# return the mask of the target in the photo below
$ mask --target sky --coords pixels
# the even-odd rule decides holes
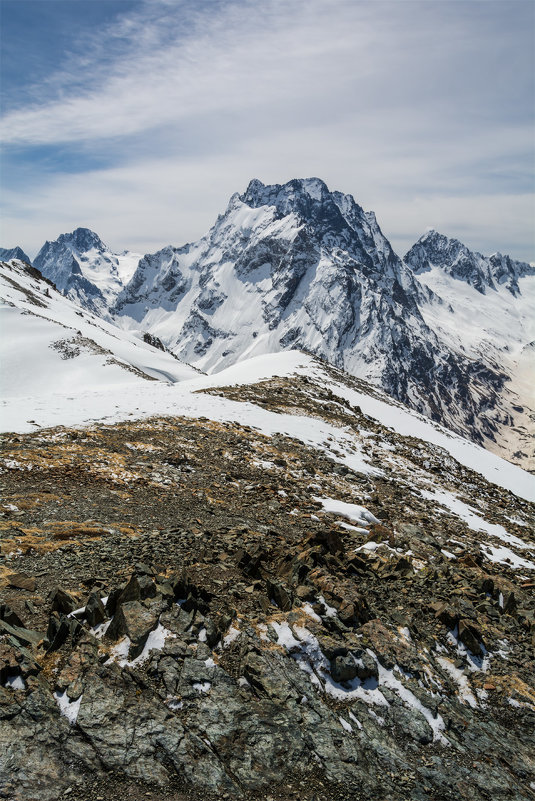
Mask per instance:
[[[116,252],[128,249],[143,253],[196,240],[207,232],[234,192],[244,192],[251,178],[279,184],[296,177],[320,177],[331,189],[351,193],[363,209],[375,211],[381,228],[401,257],[430,226],[487,255],[499,250],[526,261],[535,261],[534,220],[535,3],[531,0],[207,0],[0,0],[2,49],[2,212],[1,247],[21,246],[32,259],[43,243],[79,226],[91,228]]]

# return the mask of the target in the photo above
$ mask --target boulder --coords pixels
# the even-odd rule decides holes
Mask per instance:
[[[60,587],[57,587],[53,593],[51,600],[52,604],[51,607],[51,611],[56,611],[67,615],[77,608],[77,601],[69,592],[64,590]]]
[[[98,593],[94,592],[89,595],[85,609],[85,614],[87,622],[90,627],[93,627],[98,625],[105,621],[106,617],[105,609]]]
[[[158,618],[138,601],[129,601],[119,606],[105,635],[109,640],[117,640],[126,635],[130,640],[131,644],[129,652],[129,659],[135,659],[142,651],[150,632],[155,629],[158,624]]]
[[[483,654],[482,645],[482,635],[478,628],[471,623],[465,620],[461,620],[459,623],[458,634],[459,639],[466,647],[470,651],[475,655],[479,656]]]
[[[334,681],[339,682],[350,681],[357,677],[357,666],[354,657],[349,654],[345,656],[337,656],[331,660],[330,665],[331,674]]]

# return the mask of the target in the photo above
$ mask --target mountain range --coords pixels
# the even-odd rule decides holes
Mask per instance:
[[[322,180],[314,178],[293,180],[283,185],[266,185],[253,179],[244,194],[235,194],[208,233],[197,242],[178,247],[168,246],[153,254],[113,253],[94,232],[81,228],[44,245],[32,263],[71,300],[124,330],[150,333],[181,360],[209,373],[217,372],[248,357],[289,349],[302,349],[351,374],[380,386],[391,396],[454,431],[526,467],[533,468],[529,442],[535,402],[530,384],[534,352],[535,326],[533,322],[534,267],[498,254],[486,257],[437,232],[428,230],[401,259],[395,254],[372,212],[365,212],[350,195],[330,191]]]
[[[531,268],[497,255],[487,259],[431,230],[401,260],[395,255],[371,214],[314,179],[271,188],[254,181],[199,243],[140,257],[113,253],[93,232],[81,228],[46,245],[32,265],[18,253],[0,264],[0,362],[2,366],[0,485],[0,797],[15,801],[93,801],[114,796],[139,801],[231,798],[246,801],[346,801],[445,801],[532,798],[535,785],[533,754],[535,634],[535,476],[428,417],[448,415],[477,438],[485,413],[503,443],[516,429],[496,417],[527,378]],[[394,390],[428,412],[426,417],[392,397]],[[480,409],[471,427],[468,404]]]

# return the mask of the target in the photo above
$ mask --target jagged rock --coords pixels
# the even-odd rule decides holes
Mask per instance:
[[[345,643],[330,636],[326,636],[323,634],[318,634],[318,640],[321,650],[329,661],[333,660],[338,656],[347,656],[348,652],[348,647]]]
[[[295,594],[298,599],[303,602],[310,602],[315,600],[315,595],[313,589],[305,585],[298,585],[295,590]]]
[[[169,582],[164,582],[162,583],[157,583],[155,586],[155,595],[162,598],[166,605],[170,605],[174,599],[174,592],[172,587]]]
[[[26,590],[30,592],[34,591],[36,587],[36,579],[23,573],[15,573],[8,576],[8,585],[15,588],[20,589]]]
[[[136,574],[133,574],[128,582],[118,597],[116,602],[117,606],[127,602],[139,600],[141,596],[139,579]]]
[[[452,629],[456,626],[459,619],[459,613],[445,602],[432,602],[431,607],[435,612],[435,617],[446,626],[450,629]]]
[[[359,629],[363,639],[363,643],[373,650],[382,664],[388,669],[392,669],[396,664],[404,670],[418,673],[420,667],[417,652],[414,646],[397,632],[380,621],[376,619],[368,622]]]
[[[126,586],[127,585],[123,585],[123,586],[112,589],[108,596],[108,598],[105,607],[106,614],[111,617],[115,614],[116,608],[117,610],[118,601]]]
[[[46,636],[47,651],[53,651],[57,650],[70,638],[73,643],[80,637],[83,632],[83,628],[79,622],[73,618],[69,618],[61,613],[53,612],[50,616]]]
[[[291,609],[292,603],[290,595],[281,583],[268,580],[267,583],[267,587],[270,598],[274,600],[278,607],[284,611]]]
[[[76,599],[68,592],[59,587],[54,592],[51,599],[51,611],[56,611],[67,615],[77,608],[77,604]]]
[[[357,673],[356,674],[361,681],[365,681],[370,678],[378,679],[378,668],[374,659],[365,651],[360,650],[355,652]]]
[[[87,622],[90,627],[93,627],[98,625],[106,620],[106,614],[104,606],[98,593],[91,593],[88,598],[85,608],[85,615]]]
[[[517,603],[514,592],[511,591],[504,594],[503,605],[503,612],[507,614],[514,615],[517,610]]]
[[[9,625],[6,620],[0,620],[0,635],[4,634],[11,635],[17,643],[26,646],[36,645],[42,640],[43,636],[41,632],[30,630],[22,627]]]
[[[10,606],[6,604],[0,604],[0,620],[4,621],[10,625],[16,627],[25,628],[24,623],[14,610]]]
[[[35,676],[40,672],[41,667],[29,650],[24,647],[19,645],[15,646],[4,642],[0,642],[0,686],[4,686],[9,679],[18,676],[25,680],[30,676]]]
[[[128,601],[119,606],[106,632],[106,638],[114,641],[126,635],[130,640],[129,659],[135,659],[142,651],[149,634],[158,624],[158,619],[138,601]]]
[[[470,622],[465,620],[459,620],[458,631],[459,640],[475,655],[482,655],[482,636],[480,630]]]

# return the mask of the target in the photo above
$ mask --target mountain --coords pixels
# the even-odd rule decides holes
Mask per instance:
[[[405,263],[410,266],[417,275],[431,271],[434,267],[439,268],[452,278],[463,281],[474,288],[481,294],[486,294],[489,289],[496,290],[503,286],[514,296],[518,296],[520,292],[518,281],[522,277],[535,275],[535,268],[527,263],[516,261],[499,253],[486,257],[477,252],[472,252],[461,242],[443,235],[431,228],[418,240],[405,255]]]
[[[353,375],[373,382],[397,399],[445,426],[534,470],[530,439],[535,401],[531,396],[530,375],[534,336],[527,311],[534,285],[532,267],[498,254],[487,258],[470,251],[464,244],[430,231],[413,246],[403,262],[394,252],[372,213],[364,211],[349,194],[330,191],[321,179],[295,179],[283,185],[265,185],[255,178],[244,193],[233,195],[226,210],[201,240],[179,247],[169,246],[130,262],[131,276],[118,279],[116,259],[94,234],[82,228],[45,246],[34,263],[70,297],[126,329],[145,331],[158,338],[182,360],[208,372],[217,372],[247,357],[294,348],[302,349]]]
[[[63,296],[50,281],[43,278],[37,269],[14,259],[10,263],[0,262],[0,317],[3,336],[1,341],[2,395],[5,407],[10,400],[15,410],[24,397],[31,399],[26,418],[32,421],[31,428],[39,424],[39,407],[41,397],[61,410],[67,394],[112,386],[122,386],[134,394],[143,386],[161,381],[166,384],[198,375],[196,371],[173,356],[143,339],[139,333],[123,331]],[[11,413],[4,409],[6,424]]]
[[[477,442],[495,444],[512,418],[512,404],[501,404],[508,375],[497,360],[491,362],[480,354],[466,353],[439,335],[421,311],[440,301],[420,278],[425,265],[403,264],[381,232],[373,212],[365,212],[350,195],[330,191],[320,179],[304,179],[269,187],[254,179],[243,195],[233,195],[226,211],[201,241],[181,248],[168,247],[141,260],[129,284],[119,294],[112,313],[134,328],[140,325],[158,336],[182,359],[212,373],[247,356],[299,347],[354,375],[375,382],[395,398]],[[518,293],[517,264],[505,259],[502,268],[511,270],[510,285]],[[488,273],[499,283],[499,263]],[[507,453],[518,453],[518,442]],[[516,458],[522,461],[527,456],[521,451]]]
[[[343,801],[445,801],[531,798],[535,780],[533,726],[535,719],[534,476],[419,416],[374,387],[305,354],[289,351],[243,361],[219,373],[169,384],[158,381],[73,389],[61,398],[36,394],[9,399],[2,413],[0,624],[0,796],[15,801],[93,800],[103,798],[265,801]],[[47,302],[38,282],[5,272],[40,302]]]
[[[125,251],[120,254],[113,253],[101,240],[98,235],[86,228],[78,228],[71,233],[63,234],[56,240],[51,242],[47,241],[35,258],[33,264],[67,296],[95,313],[105,314],[107,310],[132,274],[141,255]]]
[[[405,260],[424,291],[420,293],[419,308],[426,323],[441,344],[441,348],[463,355],[485,366],[494,374],[501,373],[505,378],[492,412],[495,426],[494,437],[482,440],[487,447],[533,470],[535,466],[533,455],[533,434],[535,418],[535,392],[533,378],[535,374],[535,280],[535,268],[526,263],[515,261],[498,253],[488,257],[469,250],[466,246],[435,231],[429,231],[406,253]]]
[[[19,247],[17,246],[10,249],[0,248],[0,260],[4,261],[8,261],[14,259],[20,260],[32,264],[27,254]]]

